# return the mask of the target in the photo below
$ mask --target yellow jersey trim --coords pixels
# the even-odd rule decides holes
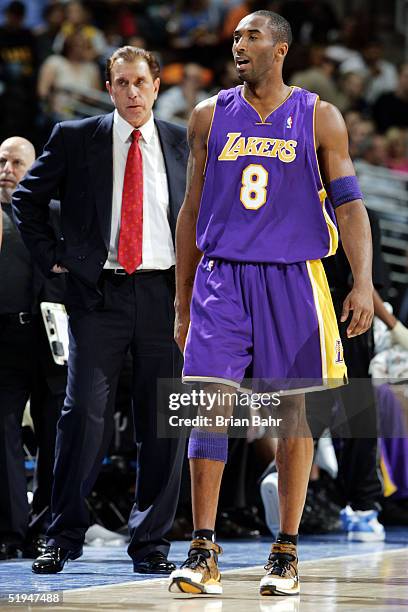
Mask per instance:
[[[208,147],[209,139],[211,134],[213,123],[215,112],[218,102],[218,93],[217,95],[217,99],[214,105],[209,129],[206,141],[206,155],[203,172],[203,176],[205,176],[207,168],[208,158]]]
[[[267,125],[266,119],[269,117],[285,103],[290,97],[294,91],[295,89],[299,89],[299,87],[295,86],[291,86],[291,90],[290,91],[283,101],[268,114],[265,120],[263,118],[258,111],[248,100],[245,96],[244,93],[244,86],[242,86],[241,90],[241,94],[243,98],[247,103],[258,115],[261,121],[260,125],[261,124],[265,124]]]
[[[327,193],[325,189],[322,177],[317,153],[316,134],[316,114],[317,102],[321,99],[317,96],[314,104],[313,115],[313,137],[315,156],[319,177],[321,187],[318,192],[324,218],[326,222],[329,235],[329,249],[325,257],[336,254],[338,246],[338,232],[336,226],[333,222],[325,207],[325,201],[327,197]]]

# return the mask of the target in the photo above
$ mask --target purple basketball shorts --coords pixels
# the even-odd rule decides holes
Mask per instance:
[[[186,342],[183,382],[199,381],[221,383],[239,388],[250,372],[251,380],[279,380],[279,386],[287,389],[295,379],[310,380],[305,388],[320,386],[337,386],[347,381],[347,373],[336,318],[323,266],[320,260],[288,264],[253,264],[210,259],[204,256],[197,269],[191,305],[191,322]]]

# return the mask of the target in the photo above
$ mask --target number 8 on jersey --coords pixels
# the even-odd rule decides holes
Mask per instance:
[[[242,171],[242,185],[240,193],[240,199],[245,208],[252,210],[256,210],[263,206],[266,202],[267,194],[266,187],[268,183],[268,172],[262,165],[256,164],[250,164]]]

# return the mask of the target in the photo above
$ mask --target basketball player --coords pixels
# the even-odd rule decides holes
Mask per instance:
[[[232,52],[242,85],[222,92],[196,106],[189,123],[190,155],[186,195],[177,226],[177,281],[175,337],[181,349],[185,348],[184,381],[205,381],[214,392],[240,386],[247,366],[251,364],[254,379],[285,379],[308,378],[330,384],[330,379],[347,379],[340,338],[321,258],[336,252],[338,238],[333,206],[344,247],[353,272],[354,285],[344,302],[341,320],[350,319],[347,330],[348,338],[362,333],[370,327],[373,315],[371,268],[372,249],[369,223],[348,151],[347,132],[339,110],[304,89],[287,86],[282,79],[282,66],[291,41],[290,24],[280,16],[268,11],[256,11],[240,21],[234,34]],[[209,429],[192,429],[189,442],[194,527],[193,538],[187,560],[170,577],[170,592],[222,593],[218,559],[221,549],[215,541],[214,530],[220,483],[227,454],[227,434]],[[279,438],[277,457],[281,522],[281,530],[271,550],[259,588],[262,595],[296,595],[299,591],[297,563],[298,528],[304,504],[313,451],[312,437],[290,437]],[[304,421],[304,394],[282,396],[281,416],[297,414],[298,424]],[[231,412],[232,406],[217,406],[217,411]]]

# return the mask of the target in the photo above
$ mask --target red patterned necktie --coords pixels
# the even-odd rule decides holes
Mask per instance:
[[[138,130],[134,130],[131,135],[132,141],[128,153],[125,170],[122,196],[121,219],[118,250],[118,262],[130,275],[142,264],[143,213],[143,166],[141,149],[138,142],[142,133]]]

